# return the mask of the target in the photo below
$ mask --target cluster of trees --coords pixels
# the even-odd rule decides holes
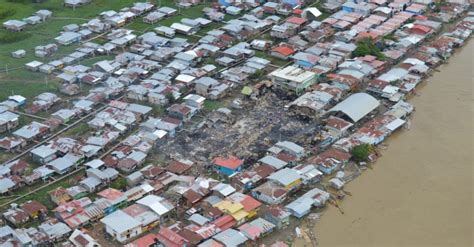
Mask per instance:
[[[362,162],[367,161],[370,154],[369,145],[367,144],[360,144],[362,145],[355,146],[352,150],[352,156],[354,160],[358,162]]]
[[[0,44],[8,44],[21,41],[30,37],[31,35],[30,33],[22,32],[14,32],[0,31]]]
[[[357,48],[353,51],[352,56],[355,57],[363,57],[361,56],[371,55],[377,57],[378,60],[385,60],[385,57],[380,48],[375,44],[371,38],[366,38],[357,42]]]
[[[15,14],[16,12],[16,10],[15,9],[3,6],[0,6],[0,20],[2,20]]]

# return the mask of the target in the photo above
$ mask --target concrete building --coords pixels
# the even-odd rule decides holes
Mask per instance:
[[[273,71],[270,75],[274,86],[297,94],[301,94],[307,88],[312,85],[316,83],[317,79],[317,74],[313,72],[304,70],[300,68],[293,66],[289,66],[284,68]]]

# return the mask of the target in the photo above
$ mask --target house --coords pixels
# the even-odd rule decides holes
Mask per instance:
[[[19,120],[19,115],[16,114],[9,111],[5,111],[5,112],[0,113],[0,133],[9,132],[11,131],[18,126]]]
[[[38,230],[43,233],[48,237],[50,241],[54,241],[52,242],[58,241],[64,238],[71,232],[71,228],[68,227],[65,223],[59,222],[59,221],[55,219],[51,219],[51,220],[45,222],[38,226]]]
[[[158,11],[154,11],[150,13],[143,18],[143,22],[149,24],[154,24],[162,19],[167,15],[163,13]]]
[[[128,186],[132,187],[140,183],[144,179],[143,175],[139,170],[128,175],[126,178]]]
[[[168,113],[171,117],[177,118],[185,122],[190,120],[197,112],[197,109],[195,108],[182,103],[183,104],[175,104],[170,107],[167,109]]]
[[[35,219],[43,215],[45,215],[48,213],[48,209],[44,205],[37,201],[28,201],[23,204],[20,207],[24,212],[28,214],[31,219]]]
[[[109,235],[114,239],[121,243],[123,243],[136,236],[140,235],[142,232],[141,223],[137,220],[121,210],[117,210],[101,219],[100,221],[104,224],[105,228],[105,232]]]
[[[289,66],[284,68],[278,69],[269,74],[272,79],[273,86],[282,89],[293,92],[297,94],[301,94],[307,88],[312,85],[316,83],[317,79],[316,73],[309,71],[304,70],[300,68],[293,66]]]
[[[22,21],[16,20],[9,20],[3,23],[4,28],[10,31],[14,31],[16,32],[21,31],[26,27],[27,23]]]
[[[188,246],[188,241],[177,233],[169,228],[170,227],[162,227],[156,236],[156,238],[163,246],[176,247],[184,247]]]
[[[272,48],[270,55],[284,60],[288,60],[295,52],[296,51],[287,46],[282,45],[274,48]]]
[[[321,153],[317,156],[315,158],[311,159],[311,163],[314,164],[318,165],[318,170],[319,170],[325,174],[330,174],[334,172],[337,168],[340,165],[344,164],[348,162],[351,156],[349,153],[334,148],[330,148]]]
[[[301,218],[308,214],[313,206],[317,207],[321,207],[325,205],[325,203],[329,200],[330,196],[328,192],[321,190],[317,188],[313,188],[313,189],[307,192],[303,195],[287,205],[285,207],[292,215],[298,218]]]
[[[251,219],[255,217],[256,217],[261,205],[262,205],[260,202],[249,195],[244,194],[240,192],[236,192],[229,195],[226,199],[226,200],[230,200],[235,203],[239,203],[242,205],[243,209],[246,213],[246,219]]]
[[[240,14],[242,10],[243,9],[233,6],[228,6],[230,7],[226,7],[225,10],[227,14],[235,16]]]
[[[175,29],[169,27],[163,26],[159,26],[154,29],[155,32],[166,37],[167,37],[171,38],[175,36]]]
[[[69,45],[73,43],[78,43],[81,39],[82,35],[78,33],[74,32],[63,32],[60,36],[56,37],[55,40],[56,42],[62,45]]]
[[[35,12],[36,15],[40,17],[42,21],[44,21],[52,17],[52,12],[46,9],[42,9]]]
[[[277,229],[281,229],[287,227],[290,223],[290,217],[291,213],[286,210],[286,209],[279,205],[270,205],[268,206],[263,208],[262,211],[262,217],[276,226]]]
[[[179,175],[181,175],[185,174],[192,168],[193,162],[188,160],[184,160],[176,161],[178,160],[173,160],[163,169],[165,170],[172,173]]]
[[[227,247],[233,247],[240,246],[244,244],[248,241],[247,237],[242,233],[238,231],[231,228],[228,229],[217,234],[212,237],[215,240]]]
[[[15,207],[12,206],[12,208],[6,210],[3,214],[3,220],[4,218],[6,222],[10,223],[14,226],[20,226],[30,221],[30,219],[27,213],[22,210],[22,209]]]
[[[46,125],[35,121],[34,121],[27,125],[26,125],[19,129],[13,132],[13,135],[24,139],[28,142],[38,139],[44,136],[48,133],[49,133],[49,126]]]
[[[272,223],[262,218],[258,218],[256,219],[243,225],[238,228],[241,233],[249,239],[253,241],[255,241],[260,238],[270,233],[274,230],[276,226]]]
[[[74,230],[70,237],[68,239],[74,246],[79,247],[100,247],[100,245],[97,240],[93,237],[91,235],[86,229],[78,229]]]
[[[164,6],[164,7],[159,8],[156,10],[162,13],[166,14],[166,16],[170,16],[176,14],[178,11],[176,9],[169,7]]]
[[[41,164],[44,164],[49,162],[56,158],[56,155],[57,149],[52,148],[46,145],[42,145],[38,147],[32,150],[31,150],[30,154],[32,158],[32,160]]]
[[[22,49],[14,51],[11,54],[12,57],[15,58],[22,58],[26,56],[26,51]]]
[[[2,194],[2,195],[7,193],[17,185],[9,178],[0,178],[0,194]]]
[[[283,169],[276,172],[267,177],[268,180],[273,182],[282,186],[287,190],[291,190],[294,189],[300,185],[302,181],[300,174],[294,170],[289,168],[283,168]]]
[[[252,190],[252,196],[261,201],[270,204],[279,204],[281,203],[285,200],[288,193],[288,190],[283,187],[278,185],[271,182],[267,182],[263,184]]]
[[[270,33],[271,37],[277,38],[280,39],[287,39],[297,33],[297,27],[299,26],[287,22],[280,25],[274,25],[272,28]]]
[[[199,110],[201,110],[204,106],[204,104],[205,98],[199,95],[195,94],[189,94],[183,98],[185,102],[186,105],[193,107]]]
[[[288,163],[288,162],[281,160],[273,156],[267,155],[259,160],[259,163],[271,166],[274,170],[278,170],[284,168]]]
[[[51,161],[46,164],[53,169],[57,174],[62,175],[66,173],[74,168],[76,168],[78,164],[82,159],[82,156],[77,156],[69,153],[64,156]]]
[[[92,1],[90,0],[64,0],[64,6],[69,7],[75,8],[76,7],[87,4],[88,3]]]
[[[278,8],[279,8],[280,4],[276,2],[265,2],[267,3],[263,4],[263,8],[265,13],[270,14],[274,14],[276,13]]]
[[[243,160],[240,159],[234,156],[230,156],[226,157],[220,156],[222,157],[217,157],[213,159],[212,164],[213,165],[215,170],[221,174],[226,176],[230,176],[236,172],[238,172],[242,170]]]
[[[274,145],[275,147],[285,151],[286,152],[298,158],[302,158],[305,154],[305,152],[304,148],[292,142],[288,141],[281,141],[279,142],[278,142]]]
[[[147,207],[157,214],[159,217],[159,222],[162,223],[166,222],[170,217],[170,214],[175,210],[175,206],[170,202],[162,197],[154,195],[147,195],[136,202],[139,204]]]
[[[189,35],[194,34],[196,31],[196,29],[192,27],[179,23],[173,23],[170,27],[176,31],[177,32],[182,34]]]
[[[335,117],[336,116],[331,116],[326,120],[326,124],[325,127],[327,128],[328,132],[332,134],[334,137],[334,139],[338,139],[344,136],[348,133],[348,129],[352,127],[354,125],[353,124],[341,118]]]
[[[320,57],[316,55],[310,53],[302,52],[298,52],[292,56],[292,59],[294,59],[296,64],[297,64],[302,67],[309,68],[313,67],[317,65],[320,59]]]
[[[71,186],[73,187],[66,188],[67,194],[70,196],[75,200],[79,199],[87,195],[88,193],[86,189],[81,186]]]
[[[57,205],[63,204],[68,202],[72,200],[71,196],[68,193],[67,195],[67,190],[62,187],[60,187],[48,192],[48,193],[50,197],[51,201]]]

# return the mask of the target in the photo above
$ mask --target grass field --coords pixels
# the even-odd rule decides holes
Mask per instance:
[[[4,100],[9,95],[13,93],[22,95],[30,99],[34,96],[42,92],[49,91],[57,91],[58,83],[54,77],[35,72],[28,71],[24,68],[24,64],[34,60],[45,62],[60,58],[74,51],[79,45],[59,46],[59,50],[52,56],[44,59],[34,57],[34,46],[43,45],[54,42],[54,38],[58,36],[63,26],[70,24],[82,24],[95,17],[100,13],[107,10],[118,10],[124,7],[131,6],[135,0],[95,0],[88,4],[75,9],[63,7],[63,0],[49,0],[42,3],[31,3],[31,1],[20,1],[14,2],[7,0],[0,0],[0,23],[13,19],[21,20],[33,14],[38,10],[43,9],[50,9],[53,13],[53,18],[45,22],[32,26],[28,26],[22,33],[29,34],[23,39],[9,43],[2,43],[0,40],[0,86],[8,90],[0,90],[0,100]],[[143,23],[142,18],[138,18],[133,22],[126,25],[126,28],[135,30],[137,35],[139,35],[144,32],[153,30],[156,26],[163,25],[168,26],[184,17],[192,18],[201,17],[203,8],[210,5],[206,3],[186,9],[180,9],[179,14],[163,20],[153,25]],[[83,60],[80,63],[89,66],[103,59],[112,59],[114,56],[100,56]],[[174,0],[152,0],[151,2],[157,5],[175,7]],[[27,54],[24,58],[19,59],[11,57],[11,52],[18,50],[22,49],[26,50]],[[0,27],[0,36],[5,35],[16,35]],[[198,36],[185,37],[191,42],[199,40]],[[216,27],[215,23],[203,30],[206,31]],[[97,40],[99,44],[104,40]],[[185,36],[176,35],[180,38]]]

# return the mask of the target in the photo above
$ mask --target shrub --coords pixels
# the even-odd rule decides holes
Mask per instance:
[[[368,160],[369,152],[369,148],[368,144],[360,144],[362,145],[355,146],[352,151],[352,156],[354,160],[359,162],[366,161]]]
[[[385,57],[379,48],[374,43],[371,38],[366,38],[357,42],[357,48],[352,52],[353,57],[361,57],[367,55],[371,55],[376,57],[380,60],[384,60],[386,58]]]
[[[14,15],[16,12],[16,10],[12,8],[9,8],[0,6],[0,20],[1,20]]]
[[[21,41],[30,37],[31,35],[30,33],[20,32],[0,32],[0,44],[8,44]]]

